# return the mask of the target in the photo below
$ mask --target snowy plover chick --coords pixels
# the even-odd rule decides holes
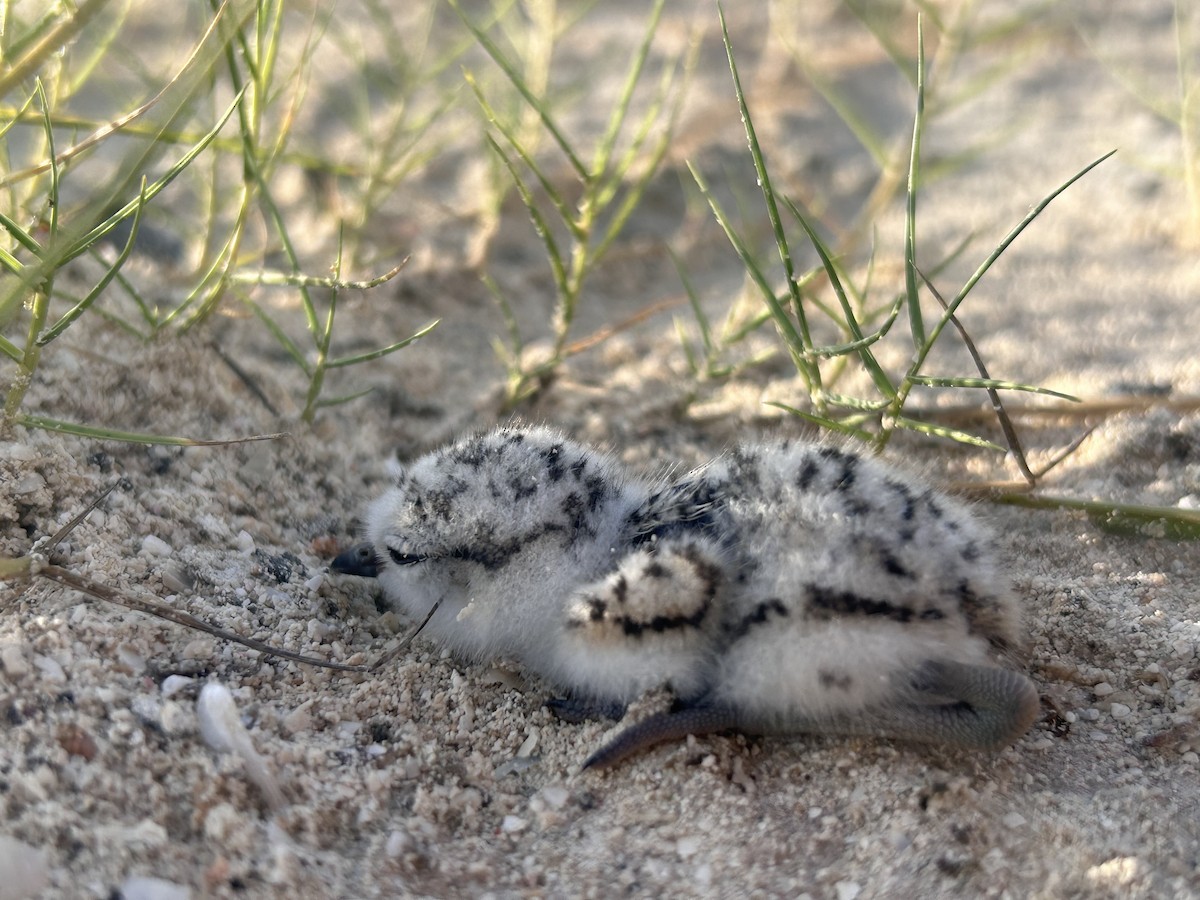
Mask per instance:
[[[872,459],[825,444],[786,441],[743,447],[692,473],[665,482],[637,478],[612,458],[543,428],[509,427],[469,438],[415,460],[366,513],[366,542],[336,558],[333,571],[379,577],[387,599],[418,619],[440,600],[426,633],[473,662],[513,656],[585,707],[621,707],[649,689],[668,685],[676,697],[673,708],[628,727],[588,759],[586,766],[608,766],[658,741],[731,729],[754,734],[826,733],[879,735],[975,748],[1001,747],[1024,734],[1038,714],[1038,695],[1029,679],[1005,664],[1023,644],[1016,604],[994,562],[988,536],[962,506]]]

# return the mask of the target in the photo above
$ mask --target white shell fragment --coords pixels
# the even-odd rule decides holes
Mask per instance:
[[[142,551],[151,556],[160,558],[170,556],[173,551],[172,547],[164,540],[154,535],[148,535],[142,539]]]
[[[192,893],[190,888],[161,878],[142,876],[131,876],[122,883],[120,890],[120,896],[125,900],[190,900]]]
[[[226,687],[216,682],[208,682],[201,691],[197,703],[197,714],[201,734],[207,744],[219,753],[231,753],[241,758],[249,778],[264,794],[272,810],[278,811],[287,805],[279,784],[266,761],[254,748],[251,737],[241,722],[232,694]]]
[[[8,836],[0,835],[0,900],[22,900],[38,896],[40,892],[47,884],[49,872],[45,852]]]

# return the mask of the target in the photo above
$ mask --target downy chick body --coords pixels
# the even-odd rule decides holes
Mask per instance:
[[[822,443],[782,442],[744,447],[675,480],[651,481],[631,475],[616,460],[542,428],[504,428],[460,442],[415,461],[367,511],[367,546],[339,557],[334,569],[357,571],[352,562],[373,555],[387,597],[418,619],[439,599],[442,605],[427,627],[430,636],[474,661],[511,656],[584,704],[623,706],[647,689],[668,685],[677,697],[675,707],[623,730],[585,764],[605,767],[657,741],[731,728],[758,734],[813,732],[878,734],[964,746],[995,747],[1010,742],[1027,730],[1038,710],[1037,694],[1029,680],[1008,666],[1023,643],[1015,601],[996,569],[989,538],[964,507],[868,457]]]

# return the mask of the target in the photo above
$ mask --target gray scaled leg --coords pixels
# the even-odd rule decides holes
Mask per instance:
[[[675,711],[668,711],[655,714],[625,729],[613,739],[590,756],[583,765],[583,769],[611,767],[632,755],[661,742],[684,739],[688,735],[702,735],[728,730],[737,726],[737,716],[729,709],[710,706],[694,706]]]
[[[931,660],[920,667],[911,685],[916,694],[908,703],[902,702],[883,714],[880,724],[886,727],[890,716],[893,720],[890,732],[897,736],[967,748],[998,749],[1018,739],[1032,726],[1041,711],[1038,693],[1031,680],[1018,672],[1000,667]]]

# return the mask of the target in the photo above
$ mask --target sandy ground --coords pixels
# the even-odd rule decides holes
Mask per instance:
[[[1026,612],[1046,715],[1020,743],[991,757],[861,739],[711,737],[656,749],[606,774],[577,772],[610,725],[558,723],[544,708],[545,687],[516,673],[462,665],[422,639],[378,675],[350,675],[284,662],[44,583],[0,593],[0,899],[21,895],[21,870],[46,881],[45,897],[307,897],[450,896],[1131,897],[1200,896],[1200,549],[1195,544],[1106,533],[1080,515],[983,506]],[[444,319],[430,339],[345,376],[332,390],[374,387],[370,397],[322,413],[311,429],[295,420],[303,385],[266,333],[246,318],[221,319],[199,335],[146,347],[95,320],[50,348],[25,408],[64,419],[209,438],[289,430],[288,439],[221,448],[151,449],[19,430],[0,445],[0,554],[20,556],[121,475],[128,479],[59,547],[64,566],[129,594],[150,593],[228,629],[332,660],[371,661],[412,624],[381,608],[371,585],[324,574],[332,548],[354,539],[357,509],[386,483],[389,458],[409,458],[469,430],[498,423],[502,371],[490,347],[504,325],[468,260],[477,236],[478,131],[463,127],[441,155],[389,197],[371,237],[382,261],[414,257],[399,280],[347,303],[337,341],[347,351]],[[1023,33],[964,52],[949,77],[963,84],[1001,59],[1021,59],[1017,68],[930,125],[925,158],[945,159],[982,145],[982,152],[933,181],[920,198],[920,256],[935,260],[974,229],[981,237],[939,282],[956,286],[1031,204],[1093,158],[1115,147],[1121,153],[1062,196],[984,281],[962,315],[995,374],[1100,399],[1153,388],[1176,399],[1200,395],[1197,253],[1188,246],[1178,130],[1152,114],[1114,74],[1171,97],[1175,49],[1168,3],[1112,13],[1099,4],[1061,4]],[[800,402],[799,386],[781,359],[722,383],[691,379],[669,314],[658,315],[573,359],[547,393],[520,413],[608,447],[646,472],[701,461],[746,435],[797,434],[802,429],[763,401]],[[741,282],[737,261],[689,186],[687,158],[726,194],[754,186],[710,5],[671,3],[654,57],[679,49],[694,23],[706,25],[701,61],[667,167],[584,300],[577,336],[681,293],[666,245],[681,253],[713,317],[723,316]],[[871,161],[789,61],[783,28],[751,3],[731,15],[730,27],[777,182],[847,228],[874,181]],[[1200,496],[1200,417],[1164,407],[1102,419],[1021,423],[1035,460],[1095,423],[1098,430],[1044,485],[1053,494],[1194,506]],[[816,12],[794,39],[870,109],[878,127],[903,142],[910,128],[911,91],[852,17],[832,7]],[[507,204],[488,268],[510,293],[528,334],[544,334],[552,293],[546,269],[519,203]],[[562,39],[563,76],[610,98],[642,20],[626,2]],[[288,805],[274,814],[237,756],[216,753],[199,733],[195,699],[209,680],[228,686],[255,746],[276,773]],[[942,481],[1014,477],[997,456],[903,438],[887,454]],[[900,211],[894,203],[878,218],[879,283],[899,285]],[[211,349],[215,337],[236,355],[281,414],[273,416]],[[570,121],[594,132],[603,105],[580,97]],[[140,259],[133,275],[171,290],[171,275]],[[938,358],[939,370],[971,371],[958,350]],[[290,206],[296,222],[322,214],[302,197]],[[771,345],[765,330],[745,352]]]

